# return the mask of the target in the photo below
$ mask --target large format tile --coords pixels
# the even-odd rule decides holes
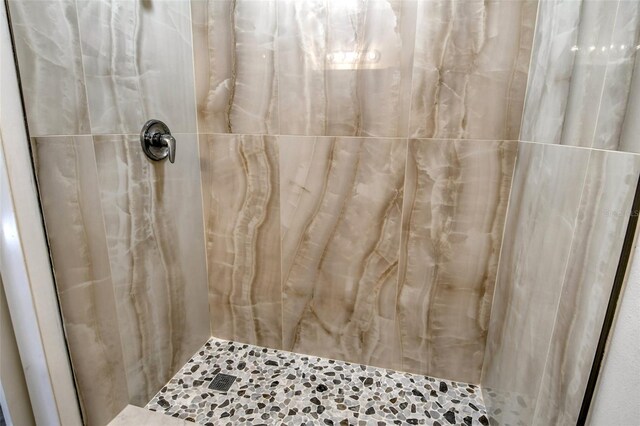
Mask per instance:
[[[78,137],[54,137],[34,139],[33,147],[40,194],[66,335],[83,412],[89,425],[104,425],[128,403],[128,393],[112,282],[99,192],[96,165],[91,137]]]
[[[416,37],[413,70],[413,86],[411,100],[410,136],[428,138],[499,139],[518,139],[525,93],[527,75],[536,16],[537,0],[500,0],[492,1],[474,0],[464,1],[434,0],[418,2]]]
[[[412,55],[414,46],[416,1],[391,0],[318,0],[306,1],[284,0],[278,2],[278,49],[280,133],[316,136],[406,136],[407,132]]]
[[[265,136],[202,135],[200,144],[205,232],[208,265],[211,332],[214,336],[234,339],[239,341],[279,348],[281,344],[282,305],[281,300],[280,262],[278,150],[275,141]]]
[[[96,157],[112,277],[115,289],[116,301],[131,403],[143,406],[210,335],[206,297],[206,268],[202,218],[197,144],[195,135],[176,135],[178,149],[175,163],[150,161],[142,153],[138,136],[94,136]]]
[[[11,15],[11,24],[15,39],[15,47],[19,65],[26,112],[31,136],[54,135],[73,135],[90,133],[89,117],[85,87],[76,6],[76,2],[72,0],[46,1],[35,0],[11,0],[9,3]]]
[[[398,298],[398,320],[401,338],[402,364],[404,370],[478,384],[480,380],[487,329],[517,145],[516,141],[410,140],[405,190]]]
[[[500,424],[531,424],[553,327],[564,275],[568,260],[583,186],[589,159],[589,150],[540,144],[520,143],[512,188],[508,215],[489,327],[482,385],[489,412]]]
[[[395,307],[406,140],[355,138],[307,138],[290,136],[279,138],[281,168],[283,308],[283,341],[284,349],[385,367],[398,367],[395,321]]]
[[[592,151],[571,250],[564,279],[555,324],[537,403],[534,419],[534,425],[567,424],[576,424],[601,331],[619,260],[640,170],[640,156],[623,153]]]
[[[275,44],[277,25],[276,0],[191,0],[193,27],[194,58],[199,132],[204,133],[278,133],[278,117],[276,57]]]
[[[121,133],[137,133],[149,118],[161,119],[175,132],[195,132],[196,128],[190,7],[188,1],[162,1],[92,0],[78,2],[78,12],[92,132],[96,134]]]
[[[593,359],[617,266],[640,168],[640,158],[634,155],[543,144],[521,143],[512,192],[490,323],[482,386],[489,413],[499,424],[571,424],[576,422]]]
[[[640,2],[624,0],[607,1],[601,0],[560,1],[550,0],[541,2],[531,66],[521,139],[530,141],[640,152],[640,142],[628,132],[638,121],[631,118],[639,93],[630,89],[638,85],[638,74],[634,70],[640,26]]]

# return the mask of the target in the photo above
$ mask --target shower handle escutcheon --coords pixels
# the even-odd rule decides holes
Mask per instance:
[[[176,141],[169,129],[162,121],[152,119],[146,122],[141,131],[140,137],[142,148],[147,157],[154,161],[159,161],[168,157],[171,163],[175,163],[176,145]]]

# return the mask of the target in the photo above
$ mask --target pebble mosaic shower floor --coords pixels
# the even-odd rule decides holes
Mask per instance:
[[[270,349],[213,338],[209,340],[148,404],[146,408],[205,425],[383,425],[418,424],[439,426],[456,425],[489,425],[478,386],[395,371]],[[223,392],[210,389],[211,383],[219,373],[237,376],[228,391]],[[227,377],[219,376],[217,382]]]

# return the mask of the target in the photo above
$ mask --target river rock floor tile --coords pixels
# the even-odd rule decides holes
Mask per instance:
[[[149,402],[145,408],[204,425],[374,425],[415,424],[441,426],[454,425],[489,425],[479,387],[472,384],[461,383],[401,372],[260,347],[212,338],[182,368]],[[218,373],[236,376],[236,380],[225,393],[208,388]]]

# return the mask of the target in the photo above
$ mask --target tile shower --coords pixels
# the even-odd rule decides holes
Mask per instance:
[[[39,190],[67,340],[84,417],[88,425],[106,425],[127,403],[143,406],[158,399],[174,375],[194,366],[193,358],[206,344],[263,348],[275,359],[314,357],[317,362],[356,366],[376,377],[429,386],[431,380],[477,387],[489,418],[497,424],[576,424],[615,273],[640,170],[639,78],[640,1],[480,0],[112,0],[8,1]],[[139,130],[150,117],[166,121],[178,142],[176,164],[149,162],[140,149]],[[222,364],[231,356],[226,349],[212,356]],[[479,415],[469,413],[470,423],[483,424]],[[361,405],[363,415],[374,406]]]

